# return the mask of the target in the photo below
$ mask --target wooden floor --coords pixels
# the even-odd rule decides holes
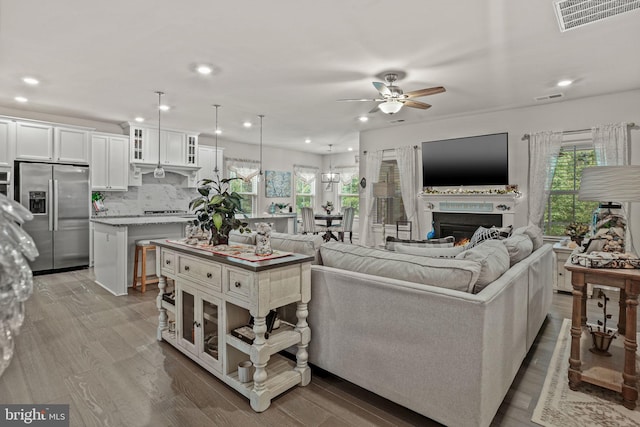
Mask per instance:
[[[311,385],[305,387],[297,387],[274,400],[268,410],[260,414],[254,413],[245,398],[209,374],[169,345],[156,341],[157,311],[155,307],[156,286],[152,286],[144,295],[130,290],[128,297],[114,297],[92,282],[92,269],[50,275],[36,276],[34,294],[27,302],[25,323],[17,340],[15,357],[0,380],[0,403],[70,403],[71,426],[367,426],[439,425],[420,415],[329,374],[314,369]],[[530,419],[538,399],[563,318],[570,318],[572,297],[567,294],[554,294],[553,306],[547,320],[497,414],[493,426],[534,426]],[[455,411],[460,402],[452,402],[451,410]],[[425,387],[425,400],[433,388]]]

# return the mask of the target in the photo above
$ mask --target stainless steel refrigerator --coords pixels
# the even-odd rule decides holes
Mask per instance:
[[[33,220],[24,222],[23,229],[32,236],[40,255],[30,265],[34,272],[84,267],[89,265],[89,229],[90,203],[89,168],[85,166],[24,162],[16,162],[16,176],[14,192],[15,198],[33,214]]]

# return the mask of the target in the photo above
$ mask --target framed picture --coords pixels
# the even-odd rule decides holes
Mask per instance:
[[[340,175],[337,173],[322,173],[321,176],[321,182],[324,183],[338,183],[340,180]]]
[[[265,171],[265,194],[267,198],[276,198],[291,197],[291,193],[292,189],[291,184],[291,172],[279,171]]]

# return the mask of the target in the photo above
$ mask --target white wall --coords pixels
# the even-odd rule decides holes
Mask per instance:
[[[640,89],[627,92],[544,104],[531,107],[504,110],[425,121],[420,123],[400,125],[384,129],[364,131],[360,136],[360,175],[364,176],[364,159],[363,152],[403,146],[420,144],[425,141],[503,132],[509,132],[509,172],[510,182],[525,190],[525,197],[521,202],[514,226],[526,224],[528,214],[527,203],[528,148],[527,141],[521,139],[525,133],[546,130],[572,130],[590,128],[595,125],[618,122],[633,122],[640,126]],[[636,246],[640,246],[640,203],[636,203],[631,206],[630,223]],[[631,164],[640,164],[640,127],[630,129],[631,145]],[[426,231],[426,224],[420,224],[422,236]],[[416,178],[421,185],[421,176]],[[426,110],[425,117],[430,113]]]
[[[293,165],[301,165],[322,168],[322,156],[317,154],[272,147],[263,146],[263,171],[269,170],[278,171],[286,171],[291,172],[293,185]],[[219,137],[217,146],[224,149],[224,158],[238,158],[259,161],[259,145],[244,143],[225,141]],[[288,203],[292,206],[294,205],[293,192],[292,186],[292,197],[288,198],[265,198],[265,184],[262,180],[258,190],[259,194],[258,201],[258,212],[266,212],[271,203]],[[202,135],[199,139],[199,145],[205,145],[214,146],[215,142],[214,138]],[[317,198],[318,205],[315,209],[319,209],[322,198]],[[316,190],[316,195],[320,191],[321,187],[318,182]]]

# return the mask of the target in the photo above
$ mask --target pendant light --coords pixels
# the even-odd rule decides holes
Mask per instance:
[[[339,182],[340,177],[340,173],[333,173],[332,164],[332,145],[334,144],[329,144],[329,172],[325,174],[322,174],[321,178],[321,182],[324,183],[335,183]]]
[[[165,172],[161,165],[160,161],[161,153],[161,110],[161,98],[164,93],[160,91],[157,91],[158,97],[158,163],[154,171],[154,178],[165,178]]]
[[[218,126],[218,108],[221,106],[218,104],[214,104],[215,110],[215,162],[213,171],[216,175],[219,173],[218,164],[218,136],[221,132]]]
[[[263,175],[262,165],[263,159],[263,121],[264,115],[259,115],[260,121],[260,150],[259,155],[260,159],[259,163],[259,167],[258,182],[262,181]]]

